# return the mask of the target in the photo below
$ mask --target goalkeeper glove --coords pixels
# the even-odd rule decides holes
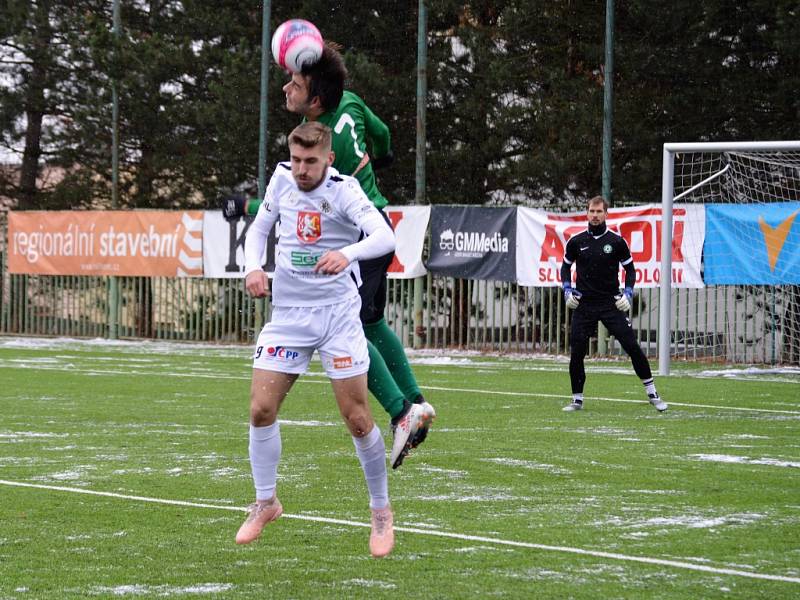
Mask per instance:
[[[579,291],[573,289],[569,284],[564,284],[564,296],[567,308],[575,310],[578,307],[581,294]]]
[[[245,216],[247,199],[243,195],[239,194],[233,194],[222,198],[221,205],[223,216],[226,220],[230,221],[238,219],[243,216]]]
[[[394,162],[394,155],[391,149],[387,154],[381,157],[377,158],[371,159],[372,166],[374,170],[378,170],[383,168],[388,167]]]
[[[623,312],[628,312],[631,307],[631,302],[633,295],[633,288],[629,287],[625,287],[623,293],[615,296],[616,300],[615,305],[617,309]]]

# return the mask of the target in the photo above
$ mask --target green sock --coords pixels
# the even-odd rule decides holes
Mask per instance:
[[[370,362],[368,373],[368,388],[392,419],[396,417],[402,412],[404,406],[404,395],[393,378],[383,358],[375,346],[368,340],[367,344]]]
[[[407,359],[402,343],[396,334],[386,323],[384,318],[377,322],[364,325],[364,331],[367,338],[380,353],[394,380],[406,399],[413,402],[422,394]]]

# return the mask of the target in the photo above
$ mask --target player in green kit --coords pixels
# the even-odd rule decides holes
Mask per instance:
[[[335,156],[333,165],[339,172],[355,177],[372,203],[381,211],[389,202],[379,191],[373,169],[390,164],[393,159],[389,129],[369,108],[359,96],[343,89],[347,73],[341,53],[327,44],[319,61],[294,74],[283,90],[286,96],[286,106],[289,111],[303,116],[305,120],[318,121],[333,130],[332,149]],[[436,412],[424,398],[409,365],[401,342],[384,318],[387,291],[386,274],[393,257],[391,253],[378,258],[359,262],[362,284],[359,290],[362,301],[361,319],[368,342],[370,365],[368,375],[369,389],[390,416],[394,436],[390,460],[393,468],[397,468],[411,449],[423,442]],[[229,219],[257,212],[260,202],[239,201],[223,203],[223,214]]]

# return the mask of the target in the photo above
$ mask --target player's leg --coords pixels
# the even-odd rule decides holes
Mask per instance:
[[[373,344],[368,341],[368,350],[370,365],[368,376],[368,389],[378,401],[392,419],[398,419],[407,410],[405,396],[393,378],[381,354]]]
[[[386,273],[393,257],[393,252],[381,257],[359,263],[362,281],[359,291],[362,302],[360,315],[365,334],[370,343],[370,354],[369,389],[390,415],[393,435],[392,462],[393,468],[397,468],[411,449],[422,443],[436,414],[432,405],[423,397],[407,359],[402,343],[386,322],[384,316],[387,294],[387,284]],[[404,399],[401,409],[397,412],[396,395],[395,389],[399,390]],[[385,377],[388,373],[390,380]]]
[[[362,283],[358,290],[361,300],[360,318],[364,328],[364,332],[369,342],[368,348],[369,352],[370,366],[368,376],[368,388],[392,419],[398,419],[406,409],[404,392],[399,386],[388,367],[383,352],[371,342],[366,324],[383,318],[383,304],[379,307],[375,305],[375,296],[380,285],[381,274],[385,272],[384,268],[387,258],[391,262],[392,253],[386,256],[359,262],[359,267]]]
[[[366,375],[343,379],[331,379],[332,384],[342,416],[353,438],[354,445],[363,471],[369,494],[372,519],[372,528],[369,543],[371,555],[375,557],[383,557],[390,553],[394,545],[393,516],[389,501],[388,488],[388,478],[384,443],[379,429],[372,418],[368,405]]]
[[[254,368],[252,376],[249,439],[248,449],[253,480],[256,492],[256,501],[248,507],[248,516],[236,535],[236,544],[250,543],[259,537],[264,527],[282,514],[282,506],[276,495],[277,469],[281,456],[282,448],[279,425],[277,415],[281,404],[297,376]]]
[[[250,398],[249,456],[256,495],[256,501],[248,507],[248,516],[236,535],[237,544],[247,544],[257,539],[266,525],[281,516],[283,509],[276,495],[277,471],[282,451],[281,437],[277,416],[283,401],[299,374],[305,371],[313,351],[313,341],[296,309],[286,309],[274,307],[272,321],[265,326],[259,336],[254,354]],[[304,315],[304,319],[310,319],[310,315]]]
[[[571,403],[562,409],[569,412],[583,409],[583,391],[586,377],[585,373],[584,360],[587,353],[589,335],[596,322],[596,318],[588,306],[580,305],[573,313],[571,322],[570,341],[570,358],[569,369],[572,397]]]
[[[626,314],[613,307],[608,309],[603,313],[602,320],[608,330],[619,342],[625,352],[629,355],[635,372],[642,382],[649,401],[659,412],[667,411],[668,406],[660,397],[656,389],[649,362],[641,348],[637,339],[630,320]]]
[[[394,544],[393,519],[389,501],[385,446],[379,429],[374,422],[368,403],[367,380],[367,349],[357,310],[359,299],[351,304],[356,310],[350,309],[342,303],[331,310],[326,317],[330,334],[319,348],[324,367],[330,379],[340,412],[352,437],[368,489],[372,514],[372,532],[370,538],[370,551],[373,556],[380,557],[388,555]],[[334,360],[338,356],[350,357],[349,361]]]

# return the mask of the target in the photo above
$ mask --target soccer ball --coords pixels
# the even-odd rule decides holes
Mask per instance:
[[[323,49],[323,39],[317,27],[309,21],[301,19],[293,19],[283,23],[276,29],[271,41],[271,48],[273,56],[277,64],[284,69],[294,73],[299,73],[305,65],[312,65],[321,58]]]

